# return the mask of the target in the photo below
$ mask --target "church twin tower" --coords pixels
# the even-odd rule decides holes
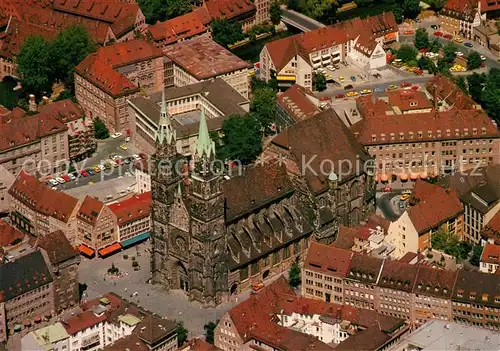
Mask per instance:
[[[223,178],[215,165],[215,143],[210,138],[206,119],[202,109],[200,118],[198,138],[193,158],[194,164],[177,152],[177,136],[168,112],[163,91],[161,106],[160,118],[156,138],[156,151],[151,160],[151,179],[153,206],[152,211],[153,228],[151,237],[152,247],[151,269],[153,283],[163,285],[168,289],[181,289],[187,292],[192,300],[197,300],[208,306],[218,304],[227,298],[228,293],[226,235],[224,209]]]

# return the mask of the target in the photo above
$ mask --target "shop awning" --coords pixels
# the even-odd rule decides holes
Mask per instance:
[[[410,179],[413,180],[419,179],[418,178],[418,174],[414,173],[411,173],[410,175]]]
[[[123,247],[127,247],[129,246],[137,243],[148,238],[149,238],[150,234],[149,232],[145,232],[123,241],[121,243],[122,248]]]
[[[79,251],[85,255],[88,256],[93,256],[95,252],[94,250],[90,248],[83,244],[82,243],[79,247]]]
[[[377,183],[380,182],[380,176],[378,173],[375,178],[375,180]]]
[[[408,179],[408,175],[405,173],[403,173],[399,175],[400,180],[403,181],[407,181]]]
[[[421,179],[427,179],[428,176],[426,172],[421,172],[419,176],[420,176]]]
[[[105,256],[115,252],[121,250],[122,247],[121,246],[119,243],[115,243],[103,249],[101,249],[98,251],[100,256]]]
[[[296,81],[296,77],[294,76],[277,76],[277,80],[280,81],[291,81],[295,82]]]
[[[382,174],[380,177],[380,179],[382,182],[386,182],[390,179],[389,178],[386,174]]]

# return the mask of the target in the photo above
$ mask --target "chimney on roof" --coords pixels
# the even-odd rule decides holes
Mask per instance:
[[[35,95],[31,94],[29,96],[29,111],[34,112],[38,111],[37,110],[37,106],[35,98]]]

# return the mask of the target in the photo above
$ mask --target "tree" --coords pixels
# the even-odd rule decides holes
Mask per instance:
[[[450,64],[453,63],[456,57],[456,53],[458,49],[456,45],[450,42],[448,42],[444,47],[443,51],[444,53],[444,60],[448,63]]]
[[[439,58],[437,62],[436,69],[436,73],[441,73],[445,75],[449,75],[450,74],[449,67],[450,69],[450,64],[447,62],[445,58]]]
[[[471,247],[465,243],[460,242],[459,237],[452,233],[445,231],[440,230],[432,234],[431,242],[432,248],[438,250],[443,251],[447,254],[451,255],[458,259],[465,259],[470,251]]]
[[[188,331],[184,326],[182,321],[177,321],[176,324],[177,325],[176,332],[177,330],[178,347],[180,347],[184,344],[187,339],[188,335]]]
[[[428,34],[425,28],[420,28],[416,30],[415,39],[415,47],[420,50],[421,49],[428,48],[429,44],[429,39]]]
[[[255,116],[260,123],[261,127],[266,132],[276,120],[276,94],[274,90],[269,87],[263,87],[263,88],[255,90],[253,95],[254,95],[250,105],[250,111],[254,113]]]
[[[398,24],[402,23],[403,19],[403,13],[401,8],[400,5],[396,4],[392,9],[392,11],[395,17],[396,21]]]
[[[103,121],[99,118],[95,118],[97,119],[94,119],[94,126],[95,138],[100,140],[109,138],[109,132],[106,126]]]
[[[327,5],[323,12],[323,13],[320,18],[321,22],[328,24],[333,24],[336,20],[337,15],[337,11],[339,7],[339,3],[336,1],[330,1]]]
[[[249,114],[243,116],[231,116],[223,122],[222,130],[223,134],[222,140],[219,143],[219,149],[215,152],[223,161],[228,160],[238,160],[243,164],[247,164],[255,160],[262,150],[261,139],[261,131],[259,122],[253,115]]]
[[[163,21],[169,18],[172,18],[180,16],[190,11],[191,9],[191,4],[189,0],[138,0],[139,5],[146,18],[146,22],[150,24],[154,24],[158,21]]]
[[[475,245],[473,248],[472,254],[470,260],[469,259],[470,264],[474,265],[475,266],[479,266],[480,260],[482,254],[483,248],[481,245]]]
[[[402,5],[402,11],[405,18],[409,18],[413,19],[417,17],[420,11],[420,1],[418,0],[403,0]]]
[[[294,261],[291,266],[289,272],[289,283],[293,288],[297,288],[301,283],[301,270],[299,265],[297,261]]]
[[[211,321],[204,325],[205,335],[205,341],[211,344],[214,344],[214,330],[219,322],[218,320],[215,322]]]
[[[300,0],[288,0],[287,3],[288,10],[289,9],[296,11],[299,10],[300,2]]]
[[[482,101],[482,92],[484,88],[486,81],[487,78],[485,74],[483,74],[473,73],[473,74],[467,77],[468,92],[475,101],[481,103]]]
[[[438,53],[441,48],[442,48],[442,44],[440,43],[438,39],[437,40],[436,38],[431,41],[430,42],[428,47],[429,51],[433,52],[434,53]]]
[[[456,82],[457,86],[463,90],[465,92],[467,92],[467,85],[466,80],[463,76],[459,76],[456,80]]]
[[[313,75],[313,85],[315,89],[315,90],[320,92],[326,90],[327,87],[326,82],[326,78],[323,73],[318,72]]]
[[[374,1],[375,0],[354,0],[355,4],[359,7],[367,7],[373,5]]]
[[[446,2],[446,0],[426,0],[425,2],[429,5],[431,6],[432,10],[434,10],[436,12],[440,11]]]
[[[242,29],[242,27],[240,23],[236,21],[229,21],[225,19],[219,19],[212,21],[211,26],[213,40],[225,47],[229,47],[228,46],[244,39],[244,35]]]
[[[429,73],[430,74],[435,74],[437,70],[436,67],[436,66],[433,61],[430,58],[423,56],[418,60],[417,65],[418,67],[423,70],[427,70]]]
[[[59,33],[55,40],[52,48],[53,62],[55,68],[54,72],[57,79],[64,82],[68,89],[74,89],[73,79],[74,81],[74,67],[80,63],[87,55],[96,49],[96,46],[89,36],[87,31],[83,26],[75,25],[76,26],[71,26]]]
[[[317,20],[323,20],[325,15],[331,16],[333,10],[337,8],[338,4],[330,0],[309,0],[300,3],[300,9],[302,13]]]
[[[46,94],[50,94],[52,90],[52,85],[55,81],[53,60],[52,53],[52,43],[39,36],[32,36],[24,40],[16,59],[18,65],[17,70],[21,79],[22,86],[27,93],[32,93],[39,97]]]
[[[407,44],[402,44],[399,49],[397,53],[397,58],[401,59],[404,63],[405,62],[411,61],[416,59],[417,51],[415,48]]]
[[[482,62],[481,55],[478,53],[474,51],[468,56],[467,67],[470,70],[476,69],[480,67]]]
[[[276,25],[280,23],[281,19],[281,10],[279,1],[274,0],[270,6],[270,18],[272,23]]]

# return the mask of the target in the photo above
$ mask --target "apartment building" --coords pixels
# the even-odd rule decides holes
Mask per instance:
[[[94,133],[94,125],[92,119],[87,119],[83,110],[70,99],[64,99],[66,100],[57,101],[47,104],[43,104],[38,107],[38,111],[41,113],[45,113],[54,117],[60,122],[65,124],[68,129],[68,144],[69,160],[81,160],[91,155],[96,150],[97,146]]]
[[[202,8],[206,9],[209,15],[212,20],[221,19],[225,19],[241,23],[243,30],[246,31],[255,25],[261,24],[269,22],[270,18],[269,10],[271,1],[267,0],[257,0],[253,2],[246,0],[203,0]]]
[[[500,330],[499,319],[500,321],[500,312],[499,279],[499,275],[481,273],[476,271],[471,271],[459,270],[451,299],[453,320],[454,322],[496,330]]]
[[[341,269],[348,271],[343,280],[343,297],[344,305],[373,310],[385,315],[405,319],[414,326],[419,326],[432,319],[460,322],[477,325],[496,330],[500,328],[498,323],[500,300],[498,294],[499,275],[463,270],[454,271],[430,266],[424,261],[414,265],[403,260],[396,261],[378,258],[312,242],[309,248],[308,260],[311,252],[320,253],[312,256],[317,263],[325,257],[335,255],[339,257],[350,257]],[[306,259],[302,273],[302,296],[325,301],[325,295],[321,294],[322,287],[338,275],[333,270],[325,271],[311,283],[309,263]]]
[[[499,273],[498,269],[500,265],[500,246],[490,243],[486,243],[483,248],[480,261],[480,271],[484,273],[495,274]]]
[[[500,183],[497,176],[500,171],[500,165],[490,165],[486,167],[482,167],[471,172],[464,172],[449,176],[442,179],[439,184],[456,190],[460,196],[460,200],[464,206],[464,236],[465,240],[476,245],[488,241],[488,237],[483,237],[481,233],[484,228],[485,224],[490,222],[495,215],[500,211]]]
[[[2,117],[0,125],[0,133],[2,142],[0,144],[0,164],[14,175],[17,176],[22,169],[31,172],[38,172],[45,175],[64,171],[67,169],[69,160],[68,139],[68,130],[67,126],[56,119],[50,112],[46,110],[33,115],[28,115],[25,111],[18,107],[13,110]]]
[[[276,115],[279,122],[278,123],[280,128],[287,127],[307,118],[314,116],[320,112],[319,104],[319,99],[310,91],[297,84],[294,84],[284,92],[278,95],[276,101]]]
[[[469,39],[473,39],[474,28],[479,26],[481,23],[481,1],[473,0],[448,0],[439,13],[439,17],[441,21],[441,25],[443,30],[454,35],[459,35]]]
[[[76,99],[90,119],[100,118],[112,132],[125,132],[131,128],[128,118],[126,99],[142,94],[149,94],[164,90],[164,71],[162,51],[148,41],[136,39],[99,48],[97,52],[89,54],[80,64],[75,67],[75,91]]]
[[[21,338],[21,350],[40,351],[44,351],[48,350],[53,351],[70,350],[69,340],[69,336],[61,322],[56,323],[30,332]]]
[[[199,129],[199,123],[202,112],[205,117],[210,131],[216,131],[220,130],[225,119],[232,115],[244,115],[249,109],[249,101],[240,94],[221,78],[215,79],[181,87],[174,87],[165,89],[164,93],[152,94],[149,98],[139,97],[129,100],[129,117],[132,127],[132,139],[135,145],[148,154],[153,154],[156,149],[156,136],[160,119],[163,114],[168,117],[176,134],[176,142],[178,153],[188,156],[194,153]]]
[[[54,306],[55,310],[58,314],[67,309],[79,304],[80,295],[79,290],[78,267],[81,258],[63,232],[59,230],[51,233],[36,241],[36,248],[40,248],[51,274],[53,280],[54,298]]]
[[[149,162],[146,160],[140,160],[136,162],[135,161],[134,166],[136,182],[136,192],[140,194],[146,193],[151,191],[151,179],[149,166]]]
[[[500,245],[500,212],[498,212],[492,219],[485,223],[483,230],[481,232],[481,236],[485,242],[491,243],[496,245]]]
[[[125,248],[143,241],[149,238],[151,227],[151,207],[152,203],[151,192],[145,192],[139,195],[136,195],[123,201],[112,204],[108,206],[115,215],[117,219],[118,231],[118,241],[123,248]]]
[[[81,203],[77,199],[63,192],[53,190],[28,173],[21,171],[13,184],[9,190],[9,194],[11,198],[10,215],[11,222],[15,227],[28,234],[41,238],[56,230],[62,230],[72,245],[74,246],[78,245],[76,215]]]
[[[426,249],[431,247],[432,234],[440,230],[452,234],[463,240],[464,217],[463,212],[463,206],[459,199],[457,192],[453,189],[446,189],[419,179],[416,182],[409,202],[410,206],[398,219],[390,224],[386,241],[393,245],[395,249],[393,256],[397,258],[402,258],[407,252],[422,252]]]
[[[182,87],[217,78],[221,78],[226,82],[245,98],[249,97],[249,79],[248,70],[251,66],[246,62],[239,58],[207,36],[203,36],[188,40],[167,47],[162,50],[167,59],[165,62],[165,86],[169,87],[173,86],[178,87]]]
[[[355,64],[367,70],[383,67],[386,63],[385,53],[382,47],[384,43],[398,40],[398,27],[392,11],[363,19],[358,18],[308,32],[277,40],[266,44],[260,54],[260,72],[261,78],[267,81],[275,77],[280,88],[287,88],[294,84],[298,84],[305,88],[312,90],[312,70],[332,64],[337,64],[342,62]]]
[[[53,287],[53,281],[50,272],[40,251],[35,251],[18,258],[14,261],[0,265],[0,291],[2,291],[1,308],[0,316],[2,319],[0,322],[0,341],[5,341],[9,336],[21,331],[24,328],[29,327],[36,322],[40,322],[44,318],[49,318],[55,314]]]
[[[128,301],[113,293],[103,295],[99,298],[85,302],[81,306],[82,312],[62,322],[69,337],[70,350],[93,350],[97,349],[106,350],[140,350],[163,351],[177,351],[177,339],[176,322],[162,318],[151,312],[145,310],[134,303]]]
[[[116,1],[111,5],[108,0],[73,1],[57,0],[49,3],[42,2],[10,1],[3,2],[0,7],[6,16],[5,33],[0,40],[1,51],[0,56],[0,78],[2,79],[6,76],[17,76],[16,70],[15,57],[18,53],[22,44],[27,37],[34,35],[42,36],[46,39],[55,39],[58,33],[63,30],[75,25],[82,26],[86,29],[92,41],[100,45],[104,45],[114,42],[119,42],[133,39],[136,31],[140,32],[146,28],[145,18],[140,8],[135,1],[127,3]]]
[[[500,144],[498,128],[483,110],[476,108],[474,102],[449,80],[441,75],[429,80],[427,86],[429,93],[434,98],[434,107],[431,112],[407,113],[404,123],[400,123],[401,113],[383,100],[365,96],[357,99],[357,107],[363,119],[353,125],[351,129],[360,142],[366,147],[371,156],[375,157],[379,181],[386,182],[398,179],[405,181],[431,177],[471,169],[478,165],[498,164],[500,160]]]
[[[313,298],[315,297],[323,299],[327,302],[344,303],[344,278],[347,276],[350,259],[351,260],[353,253],[346,250],[331,248],[321,245],[312,245],[309,249],[303,268],[305,278],[304,283],[305,287],[303,296]]]
[[[95,198],[90,196],[86,196],[79,209],[77,215],[78,240],[80,244],[79,248],[80,252],[89,257],[93,256],[96,252],[101,256],[105,256],[121,250],[121,246],[118,242],[117,220],[116,216],[108,206]]]

